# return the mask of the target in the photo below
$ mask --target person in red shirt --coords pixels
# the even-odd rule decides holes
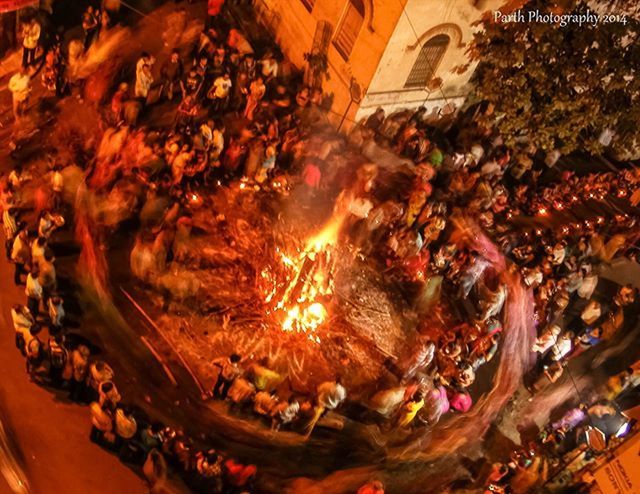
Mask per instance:
[[[319,167],[313,162],[308,162],[304,167],[302,174],[302,177],[305,185],[309,188],[314,190],[319,188],[321,179],[321,171]]]
[[[359,488],[356,494],[384,494],[384,487],[381,481],[375,480],[364,485]]]
[[[225,477],[229,485],[233,486],[235,488],[246,488],[251,484],[257,473],[257,469],[255,465],[244,465],[232,459],[228,459],[224,464]]]

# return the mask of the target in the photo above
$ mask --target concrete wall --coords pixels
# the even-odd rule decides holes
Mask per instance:
[[[502,0],[485,0],[481,2],[470,0],[408,0],[406,7],[406,15],[401,16],[389,41],[357,115],[358,119],[373,112],[378,106],[382,106],[389,113],[399,109],[415,107],[425,104],[430,111],[445,106],[445,100],[459,107],[469,90],[468,82],[473,72],[474,65],[462,74],[452,73],[453,68],[467,63],[466,49],[467,43],[472,39],[475,28],[471,25],[480,18],[483,12],[496,8],[503,3]],[[447,34],[451,41],[435,73],[435,77],[442,79],[442,88],[422,89],[405,89],[404,85],[422,47],[429,39],[439,34]]]
[[[332,118],[337,124],[350,101],[349,85],[353,76],[361,88],[364,98],[359,105],[352,105],[346,123],[362,118],[381,106],[389,113],[398,109],[418,107],[423,104],[436,111],[448,102],[460,106],[468,92],[468,82],[473,72],[473,67],[460,75],[451,72],[453,68],[466,62],[466,44],[471,40],[473,33],[472,23],[479,19],[484,11],[499,7],[505,0],[363,0],[365,5],[365,20],[348,60],[344,59],[331,42],[328,53],[330,79],[323,84],[324,91],[335,95]],[[316,0],[310,13],[302,0],[253,0],[262,23],[269,27],[286,56],[301,69],[305,66],[303,54],[311,49],[318,20],[330,22],[336,34],[349,0]],[[437,34],[447,34],[452,40],[434,76],[443,79],[442,90],[404,89],[404,85],[423,44]],[[404,4],[406,15],[401,11]]]
[[[365,19],[348,60],[345,60],[331,42],[328,53],[329,69],[329,80],[325,81],[323,88],[328,93],[334,93],[333,120],[337,123],[350,102],[349,86],[353,76],[362,89],[363,95],[376,71],[389,39],[393,33],[402,11],[402,4],[407,0],[364,0],[365,8]],[[263,23],[270,27],[285,55],[301,69],[305,66],[303,54],[309,51],[312,45],[317,21],[327,21],[331,23],[335,34],[339,28],[348,0],[316,0],[310,13],[301,0],[254,0],[256,9]],[[349,116],[350,120],[355,118],[358,107],[353,104]]]

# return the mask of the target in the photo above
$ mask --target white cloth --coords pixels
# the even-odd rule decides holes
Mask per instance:
[[[333,382],[324,382],[318,388],[318,403],[327,409],[332,410],[336,408],[346,399],[347,393],[345,388],[341,384]]]
[[[557,334],[554,334],[553,331],[558,326],[554,326],[543,333],[536,341],[532,347],[532,351],[537,352],[543,354],[552,347],[557,341]]]
[[[585,276],[580,286],[577,291],[579,297],[585,299],[589,299],[592,295],[598,283],[598,276],[595,274],[590,274]]]
[[[559,361],[571,352],[572,348],[572,342],[570,338],[565,336],[558,339],[556,343],[552,348],[552,360]]]
[[[581,319],[587,324],[591,324],[597,320],[601,315],[601,307],[599,303],[595,301],[591,301],[584,309],[581,314]]]
[[[30,76],[27,74],[22,74],[19,72],[12,76],[8,83],[8,87],[12,95],[14,101],[21,102],[25,101],[28,97],[30,92]]]
[[[12,308],[11,311],[11,315],[14,328],[15,332],[29,332],[34,322],[33,318],[29,310],[25,306],[24,312],[18,311]]]

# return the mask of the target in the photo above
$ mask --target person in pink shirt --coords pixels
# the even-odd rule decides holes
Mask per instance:
[[[465,413],[469,411],[472,405],[472,399],[470,395],[465,391],[460,389],[449,389],[447,394],[449,401],[450,407],[454,410],[461,413]]]

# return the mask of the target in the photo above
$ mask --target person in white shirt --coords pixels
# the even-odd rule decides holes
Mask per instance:
[[[574,334],[570,331],[557,338],[558,339],[552,349],[551,359],[557,362],[562,360],[572,351],[573,347],[573,342]]]
[[[38,281],[39,271],[37,267],[33,267],[27,276],[25,292],[27,299],[27,306],[35,318],[38,315],[39,311],[40,300],[42,299],[43,291],[42,287]]]
[[[136,64],[136,78],[134,92],[136,98],[140,98],[146,100],[150,88],[153,83],[154,79],[151,72],[151,69],[156,59],[144,51]]]
[[[24,354],[26,354],[26,346],[32,337],[31,330],[35,324],[35,320],[28,308],[19,304],[15,304],[10,311],[15,332],[15,343],[17,348]]]
[[[602,310],[601,309],[601,304],[597,301],[592,299],[583,310],[581,314],[581,318],[586,325],[591,325],[596,322],[597,319],[600,318]]]
[[[52,215],[47,211],[43,211],[40,216],[38,227],[38,232],[39,236],[49,239],[51,235],[57,226]]]
[[[22,66],[26,68],[34,62],[41,32],[41,26],[35,17],[28,22],[24,24],[22,29],[23,41],[23,51]]]
[[[590,299],[594,292],[597,286],[598,282],[598,275],[590,269],[583,269],[584,273],[585,273],[582,282],[579,287],[577,291],[579,297],[586,300]]]
[[[18,231],[18,226],[15,214],[15,209],[11,207],[8,207],[4,209],[2,216],[2,220],[3,228],[5,236],[5,246],[7,259],[11,260],[11,253],[13,245],[14,240]]]
[[[209,92],[208,97],[212,102],[212,112],[219,113],[226,109],[229,98],[229,93],[232,86],[231,76],[228,72],[216,78]]]
[[[553,325],[546,330],[541,336],[536,339],[536,341],[532,347],[532,351],[542,354],[546,353],[546,352],[556,344],[558,337],[562,329],[557,325]]]
[[[322,415],[327,410],[334,410],[344,402],[347,396],[347,392],[342,384],[339,376],[334,382],[328,381],[319,385],[317,389],[317,403],[315,408],[313,417],[306,428],[306,437],[308,438],[311,434],[316,424]]]
[[[22,67],[17,73],[13,75],[9,81],[8,86],[9,91],[12,93],[13,111],[15,121],[19,121],[24,114],[26,109],[31,88],[30,83],[31,79],[26,68]]]
[[[30,251],[27,231],[23,229],[18,233],[13,242],[11,254],[11,260],[14,264],[15,269],[14,276],[14,281],[16,285],[22,284],[21,275],[26,273],[26,265],[30,260]]]

